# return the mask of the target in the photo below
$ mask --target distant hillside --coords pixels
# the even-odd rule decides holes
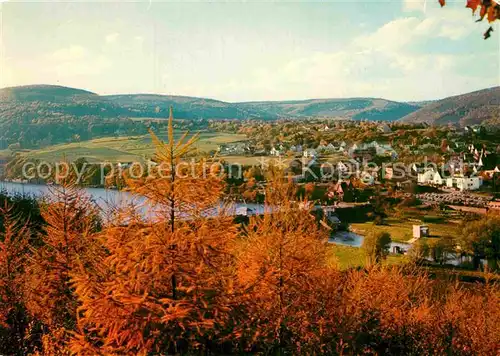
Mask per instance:
[[[493,124],[497,123],[500,116],[500,86],[492,88],[452,97],[433,102],[410,114],[400,120],[404,122],[417,123],[425,122],[429,124],[436,125],[456,124],[463,127],[464,126],[484,123],[487,124]]]
[[[498,126],[498,101],[500,97],[500,87],[428,103],[401,103],[378,98],[318,99],[291,101],[271,101],[230,103],[211,99],[181,96],[138,94],[114,95],[102,96],[88,91],[60,86],[44,85],[32,85],[0,89],[0,151],[9,147],[27,148],[42,147],[57,143],[81,141],[99,137],[127,135],[142,135],[147,133],[150,126],[150,120],[137,120],[137,118],[148,118],[163,119],[168,117],[168,107],[173,105],[176,119],[185,119],[179,125],[192,129],[199,129],[208,126],[207,119],[255,119],[272,120],[276,119],[325,118],[360,120],[394,121],[402,119],[407,122],[427,122],[435,124],[453,123],[463,125],[485,122]],[[154,122],[159,127],[167,122]]]
[[[142,94],[132,94],[128,95],[119,95],[101,96],[102,100],[120,108],[123,115],[141,117],[164,117],[167,115],[169,106],[174,106],[176,118],[193,119],[234,119],[261,118],[274,119],[274,116],[267,117],[266,114],[257,110],[250,110],[239,105],[211,99],[181,96]]]
[[[15,107],[16,116],[31,112],[35,109],[46,117],[64,115],[80,116],[85,115],[97,115],[105,117],[166,117],[170,105],[174,106],[177,118],[194,119],[267,119],[271,120],[282,118],[328,117],[359,120],[381,120],[394,121],[420,108],[418,105],[371,98],[333,99],[317,99],[294,101],[275,101],[231,103],[210,99],[182,96],[139,94],[115,95],[102,96],[83,90],[59,86],[43,85],[25,86],[0,89],[0,104],[10,112]]]
[[[84,90],[61,86],[49,85],[29,85],[25,86],[11,87],[0,89],[0,101],[58,101],[72,99],[77,100],[97,96],[97,94]]]
[[[379,120],[394,121],[420,108],[418,106],[402,103],[394,102],[382,99],[364,98],[354,98],[350,99],[316,99],[296,101],[256,102],[239,103],[238,106],[253,110],[258,110],[271,116],[275,116],[279,118],[328,117],[340,118],[358,120]]]

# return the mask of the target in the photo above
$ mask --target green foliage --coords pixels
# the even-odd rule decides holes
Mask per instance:
[[[487,258],[489,262],[490,267],[494,269],[498,269],[498,261],[500,261],[500,216],[496,214],[490,214],[479,220],[469,222],[463,225],[462,234],[459,239],[459,244],[462,250],[467,253],[474,256],[476,260],[479,258]]]
[[[450,236],[444,236],[439,239],[432,245],[431,244],[430,253],[434,261],[440,264],[446,263],[452,256],[455,251],[456,243],[454,238]]]
[[[428,257],[429,257],[431,249],[426,239],[421,239],[419,240],[413,244],[409,251],[410,258],[415,262],[417,263],[421,262]]]
[[[377,264],[381,262],[381,260],[386,259],[389,253],[390,247],[392,240],[390,234],[386,232],[381,232],[371,231],[365,238],[363,242],[363,248],[365,249],[367,257],[367,264],[370,265]]]

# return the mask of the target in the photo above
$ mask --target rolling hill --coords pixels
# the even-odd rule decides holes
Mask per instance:
[[[57,116],[62,114],[78,116],[87,115],[96,115],[106,117],[166,117],[170,105],[174,105],[177,118],[194,119],[260,119],[299,118],[329,117],[358,120],[381,120],[394,121],[421,108],[416,104],[402,103],[375,98],[329,99],[318,99],[291,101],[274,101],[231,103],[211,99],[182,96],[139,94],[134,94],[101,96],[88,91],[66,87],[47,85],[33,85],[0,89],[0,116],[7,111],[14,110],[18,116],[31,112],[35,109],[46,117]]]
[[[270,116],[275,116],[279,118],[329,117],[358,120],[377,120],[394,121],[414,111],[419,109],[419,106],[405,103],[401,103],[390,101],[384,99],[368,98],[352,98],[350,99],[316,99],[296,101],[285,101],[255,102],[239,103],[238,106],[253,110],[258,110],[265,113]]]
[[[26,86],[21,86],[4,88],[0,90],[0,102],[9,101],[17,101],[21,102],[32,101],[52,101],[83,100],[97,97],[99,95],[85,90],[65,87],[64,86],[50,85],[28,85]]]
[[[433,125],[443,125],[452,124],[462,126],[481,124],[488,124],[499,125],[500,111],[500,87],[495,87],[466,94],[450,97],[430,103],[420,109],[405,116],[399,121],[413,123],[420,123],[424,122]]]
[[[167,118],[170,105],[174,107],[176,119],[185,119],[177,122],[183,127],[190,129],[202,129],[208,127],[208,121],[199,119],[255,119],[272,120],[276,119],[327,118],[356,120],[397,121],[418,123],[425,122],[436,125],[455,124],[460,126],[482,123],[500,125],[499,112],[500,87],[494,88],[432,102],[403,103],[377,98],[322,99],[286,101],[271,101],[231,103],[212,99],[182,96],[142,94],[110,95],[103,96],[86,90],[50,85],[31,85],[0,89],[0,151],[9,148],[19,149],[44,147],[59,143],[76,142],[102,137],[129,135],[145,135],[150,127],[151,118],[160,120],[154,123],[159,126],[166,124],[161,119]]]
[[[95,120],[101,118],[113,119],[128,118],[164,118],[168,116],[168,106],[173,105],[178,119],[265,119],[270,120],[284,118],[333,118],[358,120],[397,121],[419,123],[424,122],[437,125],[456,124],[462,126],[499,120],[500,87],[488,89],[443,99],[438,101],[405,103],[376,98],[320,99],[286,101],[271,101],[231,103],[212,99],[182,96],[142,94],[110,95],[102,96],[85,90],[53,85],[32,85],[0,89],[0,124],[33,121],[59,120],[63,118],[75,121],[87,120],[90,116]]]

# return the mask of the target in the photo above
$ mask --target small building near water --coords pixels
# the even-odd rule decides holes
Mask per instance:
[[[423,237],[429,237],[429,227],[426,225],[413,225],[413,237],[417,239]]]

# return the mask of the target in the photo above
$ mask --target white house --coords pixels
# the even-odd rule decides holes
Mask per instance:
[[[444,180],[443,179],[439,173],[440,172],[436,172],[433,177],[432,182],[432,184],[437,185],[442,185],[444,184]]]
[[[316,150],[312,149],[305,149],[303,153],[303,157],[308,158],[314,158],[318,155],[317,154]]]
[[[331,143],[330,142],[327,146],[327,148],[329,151],[333,151],[335,150],[335,146]]]
[[[347,172],[349,171],[349,167],[341,161],[337,164],[337,169],[341,172]]]
[[[417,178],[417,182],[420,184],[427,184],[431,182],[434,176],[434,170],[430,169],[423,172],[418,173]]]
[[[253,209],[249,208],[246,206],[240,206],[242,207],[237,207],[235,213],[236,216],[247,216],[254,215],[255,213],[255,211]]]
[[[478,190],[482,186],[483,182],[482,177],[476,176],[472,176],[468,177],[463,175],[456,175],[451,177],[446,180],[446,186],[452,188],[456,188],[461,191]]]
[[[420,184],[425,184],[442,185],[444,182],[439,172],[435,172],[433,168],[427,170],[422,173],[418,173],[417,178],[417,182]]]
[[[280,150],[275,148],[276,147],[272,147],[270,151],[270,155],[275,156],[281,156],[281,152]]]
[[[350,155],[359,148],[357,144],[352,144],[354,145],[350,147],[348,151],[349,156]]]

